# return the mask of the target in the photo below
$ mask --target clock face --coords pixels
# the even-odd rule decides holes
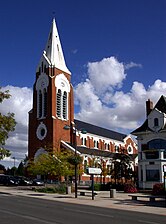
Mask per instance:
[[[47,129],[46,125],[42,122],[41,122],[38,127],[36,131],[37,138],[40,140],[42,140],[46,137],[47,133]]]

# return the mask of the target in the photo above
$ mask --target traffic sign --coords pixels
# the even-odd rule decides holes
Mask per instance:
[[[99,168],[93,168],[89,167],[88,170],[88,174],[94,175],[101,174],[102,170]]]

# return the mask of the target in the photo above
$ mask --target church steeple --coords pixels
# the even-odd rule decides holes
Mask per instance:
[[[43,53],[44,58],[45,58],[48,63],[50,67],[54,67],[59,69],[69,74],[71,74],[71,73],[68,69],[66,65],[65,61],[61,44],[57,28],[56,24],[55,19],[53,19],[52,26],[50,30],[50,31],[47,42],[45,49]]]

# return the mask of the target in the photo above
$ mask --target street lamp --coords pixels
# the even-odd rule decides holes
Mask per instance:
[[[75,198],[77,198],[77,188],[78,190],[77,181],[77,146],[76,131],[77,131],[76,128],[71,125],[72,126],[66,125],[64,127],[65,130],[71,130],[72,132],[72,137],[74,134],[74,146],[75,152],[74,150],[75,154],[75,162],[74,166],[76,167],[74,167],[75,175],[74,173],[75,179]],[[82,129],[81,132],[81,133],[86,134],[86,130]]]
[[[77,198],[77,187],[78,189],[77,182],[77,161],[76,163],[77,150],[76,135],[76,128],[75,130],[72,126],[66,125],[64,127],[65,130],[72,130],[72,137],[74,134],[74,142],[75,156],[75,162],[74,166],[76,167],[74,167],[75,173],[75,198]]]

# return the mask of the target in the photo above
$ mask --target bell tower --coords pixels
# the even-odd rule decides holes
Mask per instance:
[[[71,84],[71,73],[68,69],[66,65],[61,44],[56,24],[55,19],[53,19],[52,24],[46,45],[36,70],[36,77],[35,82],[33,88],[33,106],[29,113],[29,124],[28,153],[28,157],[31,159],[43,152],[45,148],[52,149],[56,151],[60,149],[61,140],[65,141],[70,142],[71,138],[71,134],[70,131],[63,130],[65,125],[70,126],[74,119],[74,109],[73,88]]]

